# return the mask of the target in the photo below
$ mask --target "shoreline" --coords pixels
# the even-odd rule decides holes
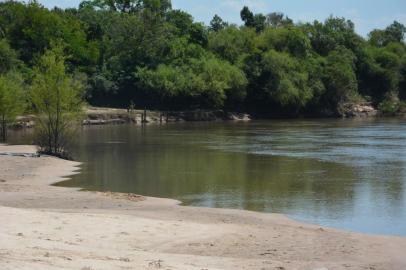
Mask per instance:
[[[0,269],[7,269],[148,269],[310,269],[406,269],[406,259],[403,254],[406,249],[406,237],[371,235],[322,227],[293,220],[284,215],[254,212],[243,210],[182,206],[177,200],[139,196],[129,197],[125,194],[82,191],[78,188],[66,188],[52,185],[78,173],[80,163],[46,157],[0,156],[0,216],[5,220],[0,227]],[[32,146],[0,146],[0,153],[33,153],[36,149]]]
[[[256,117],[248,113],[227,112],[220,110],[169,111],[131,110],[115,108],[95,107],[90,106],[85,109],[85,116],[81,126],[115,125],[126,124],[142,125],[149,124],[162,124],[190,122],[249,122],[255,120],[265,120],[308,119],[368,119],[391,118],[397,118],[406,119],[406,113],[402,112],[393,114],[384,114],[371,107],[365,106],[357,106],[350,108],[346,114],[342,116],[312,115],[300,115],[292,117],[280,115],[269,116],[268,118]],[[35,125],[36,115],[24,115],[18,117],[14,128],[33,128]]]

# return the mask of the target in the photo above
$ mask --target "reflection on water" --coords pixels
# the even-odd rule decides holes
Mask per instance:
[[[138,193],[146,195],[179,199],[188,205],[247,209],[268,212],[284,213],[299,220],[363,232],[406,235],[406,121],[393,119],[360,121],[342,120],[271,121],[244,123],[220,123],[180,124],[140,127],[132,126],[90,127],[83,130],[77,147],[74,152],[77,159],[84,162],[83,173],[62,184],[70,186],[80,186],[88,189]]]

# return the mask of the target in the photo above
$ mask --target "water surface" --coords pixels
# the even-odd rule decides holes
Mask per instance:
[[[247,123],[193,123],[146,126],[142,127],[133,125],[83,128],[74,155],[80,161],[84,162],[81,173],[63,185],[78,186],[92,190],[105,190],[179,199],[187,205],[246,209],[264,212],[283,213],[297,220],[361,232],[383,234],[406,235],[406,121],[397,119],[382,119],[378,120],[308,120],[262,121]]]

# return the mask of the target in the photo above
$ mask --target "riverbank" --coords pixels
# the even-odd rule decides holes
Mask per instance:
[[[157,124],[177,122],[194,122],[225,121],[251,121],[251,116],[243,113],[227,112],[220,110],[206,110],[184,111],[171,111],[171,112],[143,110],[131,110],[115,108],[91,107],[87,107],[84,111],[83,125],[97,125],[120,124]],[[25,115],[17,118],[15,128],[30,128],[34,127],[36,119],[36,115]]]
[[[267,118],[255,117],[247,113],[227,112],[220,110],[205,110],[183,111],[166,111],[132,110],[116,108],[96,107],[88,106],[84,111],[84,117],[82,124],[86,126],[93,125],[126,124],[158,124],[178,122],[204,122],[223,121],[246,122],[255,119],[280,119],[288,117],[276,116]],[[406,112],[403,111],[391,114],[385,114],[379,111],[368,103],[363,104],[348,104],[342,108],[341,115],[333,115],[328,113],[320,115],[308,115],[309,118],[366,118],[391,117],[406,118]],[[26,115],[18,117],[14,127],[19,128],[31,128],[35,126],[36,115]],[[307,118],[304,116],[298,117],[295,118]]]
[[[251,116],[247,114],[232,112],[227,112],[220,110],[206,110],[184,111],[167,111],[132,110],[97,107],[88,107],[85,114],[86,118],[83,122],[84,125],[114,124],[129,123],[140,124],[147,123],[159,123],[182,122],[214,121],[251,121]]]
[[[0,155],[0,214],[2,221],[0,228],[0,269],[109,269],[304,269],[406,269],[406,259],[403,254],[406,249],[406,238],[387,236],[375,236],[341,231],[317,226],[298,223],[278,214],[266,214],[237,210],[188,207],[178,206],[178,201],[120,194],[89,192],[80,192],[76,189],[59,187],[51,185],[77,170],[79,163],[47,157]],[[30,146],[0,146],[0,153],[35,153],[35,148]]]

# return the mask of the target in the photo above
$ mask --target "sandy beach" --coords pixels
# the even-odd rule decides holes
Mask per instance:
[[[299,223],[279,214],[267,214],[238,210],[185,207],[173,200],[118,194],[80,191],[76,189],[50,186],[77,171],[80,164],[51,157],[32,157],[0,155],[0,270],[30,269],[61,269],[94,270],[135,269],[279,269],[327,270],[340,269],[398,270],[406,269],[406,238],[389,236],[373,236]],[[34,146],[7,146],[1,145],[0,153],[35,153]]]

